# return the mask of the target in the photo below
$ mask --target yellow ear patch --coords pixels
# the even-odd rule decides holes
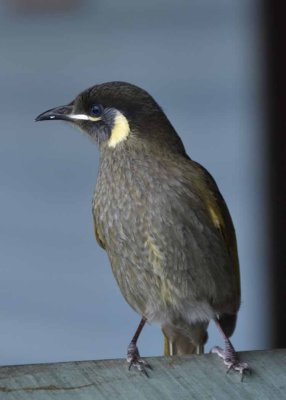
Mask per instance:
[[[126,118],[122,113],[118,112],[117,113],[114,120],[114,125],[112,130],[111,135],[108,141],[108,146],[111,147],[115,148],[117,144],[118,144],[123,141],[126,140],[130,132],[130,129],[129,124]]]

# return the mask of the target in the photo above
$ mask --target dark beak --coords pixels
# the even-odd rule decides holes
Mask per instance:
[[[69,116],[72,112],[72,106],[70,105],[65,105],[67,106],[62,106],[53,108],[42,113],[35,118],[35,121],[54,120],[61,120],[72,121],[72,120]]]

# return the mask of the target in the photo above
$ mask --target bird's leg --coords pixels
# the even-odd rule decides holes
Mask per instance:
[[[232,369],[235,371],[238,371],[241,375],[241,382],[243,379],[243,377],[246,372],[250,373],[250,369],[247,363],[239,362],[238,356],[232,344],[229,339],[225,334],[220,324],[219,320],[216,317],[214,320],[219,330],[223,336],[225,344],[225,348],[223,349],[217,346],[213,347],[211,351],[211,352],[216,354],[223,359],[224,363],[228,368],[227,373]]]
[[[133,366],[143,373],[147,376],[148,376],[148,374],[146,370],[146,368],[152,369],[150,365],[144,360],[141,358],[137,347],[137,341],[142,330],[146,322],[146,318],[143,317],[141,320],[137,329],[127,349],[127,361],[129,364],[129,370],[130,370],[132,366]]]

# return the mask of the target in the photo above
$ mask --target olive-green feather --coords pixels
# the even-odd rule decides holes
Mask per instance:
[[[106,247],[105,242],[103,236],[101,236],[99,230],[97,228],[95,221],[94,222],[94,231],[96,239],[99,245],[105,250]]]
[[[209,215],[214,225],[219,231],[226,245],[231,259],[231,264],[234,271],[235,285],[235,293],[237,302],[237,306],[239,308],[241,291],[240,284],[240,277],[239,262],[236,237],[234,226],[227,206],[214,180],[207,170],[199,164],[195,163],[197,167],[201,172],[205,178],[201,182],[206,187],[202,187],[203,197],[209,210]]]

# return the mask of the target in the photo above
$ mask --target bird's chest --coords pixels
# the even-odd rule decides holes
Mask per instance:
[[[95,225],[98,233],[104,241],[107,252],[117,252],[123,254],[125,249],[133,243],[140,243],[140,238],[144,236],[144,232],[147,228],[149,221],[149,214],[148,209],[150,193],[152,182],[146,175],[143,179],[140,173],[136,173],[133,165],[128,164],[123,166],[110,165],[102,166],[100,170],[93,199],[93,212]]]
[[[165,190],[154,172],[154,168],[142,167],[130,162],[120,168],[108,165],[102,166],[99,174],[93,200],[93,211],[96,233],[106,250],[109,257],[114,275],[125,298],[138,312],[144,313],[148,303],[148,294],[151,290],[154,300],[160,291],[164,259],[162,252],[163,246],[159,246],[156,240],[160,231],[160,206],[163,206],[159,193]]]

